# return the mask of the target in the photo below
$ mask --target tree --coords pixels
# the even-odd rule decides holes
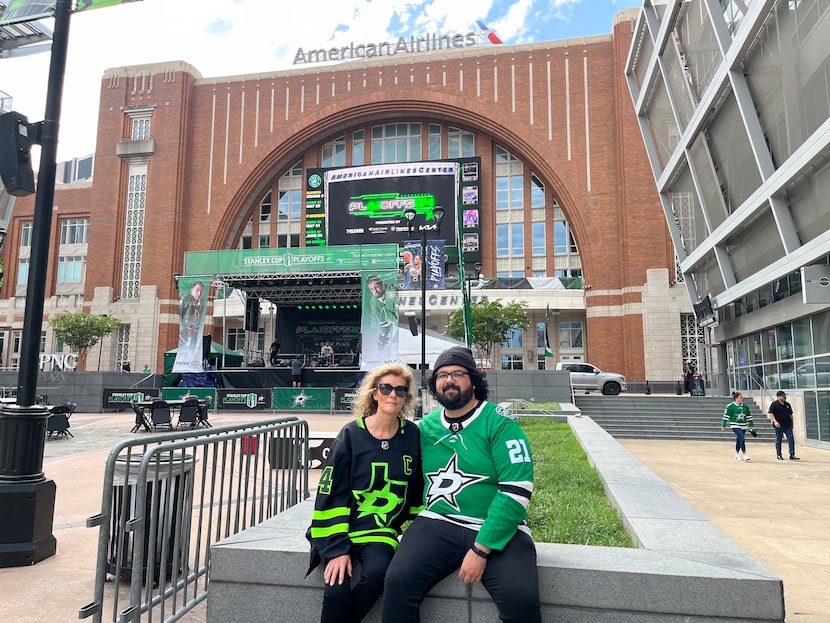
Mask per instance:
[[[50,323],[55,333],[56,339],[66,344],[78,352],[79,367],[86,369],[86,360],[89,349],[99,342],[101,338],[110,334],[122,324],[119,320],[111,316],[82,313],[66,313],[52,319]]]
[[[472,320],[472,338],[471,342],[480,358],[490,360],[493,343],[502,343],[509,331],[516,329],[524,330],[528,327],[529,321],[524,309],[528,304],[524,301],[513,302],[505,305],[500,298],[470,304]],[[451,313],[447,330],[448,335],[457,339],[464,340],[464,321],[462,309],[457,309]]]

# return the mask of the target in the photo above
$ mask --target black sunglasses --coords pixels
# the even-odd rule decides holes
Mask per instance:
[[[390,384],[382,383],[377,386],[377,388],[381,393],[382,395],[387,396],[391,394],[393,390],[398,397],[406,397],[409,391],[409,386],[393,386]]]

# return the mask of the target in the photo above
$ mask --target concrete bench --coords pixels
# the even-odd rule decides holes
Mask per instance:
[[[604,483],[609,498],[616,507],[639,549],[632,549],[537,543],[538,571],[544,621],[563,623],[733,623],[739,620],[760,623],[784,622],[783,582],[720,531],[590,419],[570,417],[569,422]],[[309,500],[255,527],[213,545],[206,623],[285,621],[308,623],[319,621],[323,582],[321,568],[305,578],[309,548],[305,536],[313,506]],[[481,585],[465,585],[453,575],[434,588],[423,604],[421,622],[485,623],[498,621],[497,611]],[[366,620],[370,623],[380,622],[377,606]]]

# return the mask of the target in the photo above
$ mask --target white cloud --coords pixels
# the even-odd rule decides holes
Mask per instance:
[[[635,5],[638,0],[568,0],[484,0],[474,6],[455,0],[309,0],[299,3],[252,0],[147,0],[72,15],[58,150],[59,161],[93,152],[102,75],[107,68],[175,60],[187,61],[206,77],[263,72],[291,68],[297,50],[390,40],[400,35],[465,32],[481,18],[509,44],[543,40],[550,20],[569,19],[581,6],[598,25],[596,32],[610,32],[613,13],[623,8],[619,4]],[[46,53],[20,58],[0,59],[0,89],[14,97],[14,108],[34,121],[43,119],[50,55]]]

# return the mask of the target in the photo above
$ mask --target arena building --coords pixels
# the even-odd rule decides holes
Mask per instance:
[[[180,61],[108,69],[103,75],[93,176],[74,182],[73,172],[87,169],[85,158],[62,169],[55,197],[44,320],[68,310],[113,315],[124,323],[87,361],[87,369],[119,370],[125,361],[160,372],[165,351],[176,347],[179,329],[177,277],[184,273],[186,252],[301,248],[308,242],[308,172],[320,168],[479,157],[481,170],[478,261],[463,260],[468,283],[448,281],[447,292],[429,294],[427,328],[443,333],[462,286],[469,286],[474,297],[526,302],[530,329],[508,337],[486,364],[498,369],[546,369],[559,360],[587,361],[635,381],[679,379],[684,359],[699,359],[702,338],[683,283],[678,284],[675,256],[624,74],[639,12],[630,9],[617,15],[609,35],[522,45],[469,44],[472,33],[440,33],[383,47],[377,42],[354,42],[346,49],[298,51],[294,68],[266,73],[204,78],[195,67]],[[33,198],[18,199],[2,251],[7,273],[0,294],[0,334],[3,366],[17,366],[32,234]],[[300,302],[251,286],[259,301],[256,325],[246,332],[242,305],[210,288],[208,331],[214,339],[254,360],[267,351],[283,308]],[[42,349],[45,353],[64,350],[44,321]],[[419,312],[421,303],[419,294],[400,298],[401,312]],[[307,299],[320,304],[331,290],[312,289]],[[458,254],[448,253],[447,275],[457,275]],[[545,357],[545,325],[554,357]]]
[[[685,282],[708,333],[707,343],[717,344],[728,388],[753,392],[769,401],[780,388],[804,403],[796,410],[807,440],[818,445],[830,443],[830,211],[827,200],[830,189],[830,63],[830,7],[826,3],[777,0],[719,4],[702,0],[660,2],[645,0],[633,38],[626,73],[658,191]]]

